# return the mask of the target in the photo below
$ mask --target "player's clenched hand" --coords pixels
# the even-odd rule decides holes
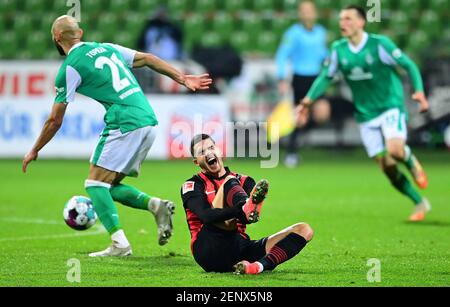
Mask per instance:
[[[37,152],[32,150],[32,151],[29,152],[24,158],[22,166],[22,170],[25,174],[28,164],[34,160],[36,160],[38,158],[38,154]]]
[[[419,105],[419,112],[422,113],[427,112],[429,108],[429,104],[423,92],[417,92],[412,95],[412,99],[418,101]]]
[[[184,85],[188,88],[193,91],[200,90],[204,90],[209,89],[209,85],[212,84],[212,80],[209,76],[209,74],[203,74],[201,75],[185,75]]]
[[[308,114],[308,110],[310,105],[311,105],[312,101],[309,97],[305,97],[295,109],[295,116],[297,120],[297,122],[303,122],[306,117],[307,119]]]

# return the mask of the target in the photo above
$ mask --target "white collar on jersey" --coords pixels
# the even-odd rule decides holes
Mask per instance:
[[[360,52],[364,47],[368,40],[368,34],[367,32],[363,32],[363,36],[361,42],[357,45],[359,46],[353,46],[348,40],[349,49],[352,51],[350,52],[356,53]]]
[[[76,44],[72,46],[72,47],[69,51],[67,55],[69,55],[71,51],[75,49],[84,44],[84,42],[80,42]]]

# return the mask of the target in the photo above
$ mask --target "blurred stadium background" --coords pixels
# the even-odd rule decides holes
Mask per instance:
[[[297,20],[297,0],[111,0],[86,1],[81,0],[81,25],[85,32],[84,40],[112,42],[135,48],[148,20],[159,7],[165,6],[171,20],[181,28],[183,55],[172,64],[187,72],[210,71],[216,82],[210,93],[221,97],[221,109],[219,113],[223,121],[265,121],[279,100],[275,71],[274,56],[284,31]],[[449,126],[450,100],[450,0],[409,0],[395,1],[381,0],[381,22],[369,22],[368,31],[387,34],[419,64],[426,86],[426,90],[432,107],[427,115],[418,115],[414,101],[407,102],[411,112],[410,128],[410,142],[432,148],[450,146],[450,130]],[[4,111],[0,119],[3,142],[14,134],[13,130],[25,131],[23,126],[12,127],[15,108],[11,101],[21,98],[41,98],[33,104],[47,105],[51,100],[51,86],[60,61],[50,36],[50,28],[53,20],[58,16],[67,13],[75,1],[55,0],[30,0],[24,1],[0,0],[0,58],[2,69],[0,79],[0,105]],[[301,139],[303,146],[352,146],[361,144],[355,124],[349,113],[340,130],[336,132],[333,125],[326,125],[308,130]],[[184,91],[166,78],[142,69],[135,72],[145,92],[151,95],[164,95],[186,104],[186,98],[179,98]],[[357,3],[367,7],[367,1],[335,0],[315,0],[319,14],[319,23],[327,28],[329,42],[339,37],[338,17],[339,9],[349,3]],[[348,97],[347,88],[343,85],[330,89],[329,94]],[[410,97],[409,83],[405,75],[405,96]],[[8,156],[4,149],[0,155]],[[214,115],[204,115],[212,119]]]

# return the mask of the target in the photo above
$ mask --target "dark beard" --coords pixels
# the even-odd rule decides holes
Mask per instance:
[[[61,56],[65,56],[66,55],[63,49],[56,41],[55,39],[54,42],[56,48]]]

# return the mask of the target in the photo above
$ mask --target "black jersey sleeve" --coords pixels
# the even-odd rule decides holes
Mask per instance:
[[[243,211],[241,206],[229,207],[221,209],[222,208],[212,208],[209,203],[206,195],[204,191],[204,183],[200,180],[194,177],[184,183],[181,189],[181,196],[184,208],[188,209],[198,216],[199,219],[205,224],[212,224],[225,221],[234,218],[242,218]]]

